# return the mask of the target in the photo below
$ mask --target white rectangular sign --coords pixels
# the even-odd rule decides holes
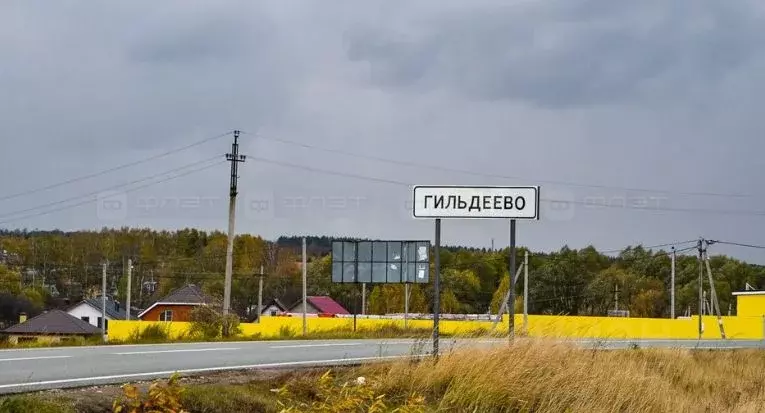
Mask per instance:
[[[520,219],[539,219],[539,186],[510,187],[488,186],[432,186],[425,185],[413,187],[413,212],[414,218],[497,218]]]

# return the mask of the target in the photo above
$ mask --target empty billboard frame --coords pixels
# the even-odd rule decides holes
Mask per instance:
[[[407,241],[395,240],[384,241],[332,241],[332,281],[336,283],[373,284],[425,284],[429,282],[430,264],[430,241],[414,240]]]

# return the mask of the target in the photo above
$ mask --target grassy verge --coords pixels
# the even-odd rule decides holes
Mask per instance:
[[[431,359],[413,360],[326,371],[295,372],[272,379],[231,384],[178,385],[158,394],[177,394],[178,403],[188,412],[216,413],[263,412],[371,412],[423,413],[440,411],[461,412],[637,412],[641,413],[693,411],[749,413],[762,411],[765,401],[765,350],[714,351],[651,349],[617,350],[584,350],[576,347],[536,340],[525,340],[507,348],[459,350],[443,355],[437,363]],[[35,407],[30,410],[4,410],[0,406],[0,413],[23,411],[42,411],[48,413],[70,413],[71,410],[43,410],[35,405],[17,405]],[[64,409],[73,404],[59,403]],[[96,413],[92,410],[75,410],[81,412]]]

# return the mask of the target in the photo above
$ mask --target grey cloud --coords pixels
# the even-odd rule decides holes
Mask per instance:
[[[653,98],[664,99],[694,88],[707,88],[760,53],[764,37],[761,28],[765,21],[756,11],[757,5],[746,3],[722,3],[708,0],[669,2],[662,1],[620,2],[596,0],[564,2],[554,1],[529,4],[485,7],[479,10],[459,10],[450,14],[442,13],[415,21],[400,32],[379,29],[348,33],[348,59],[369,63],[370,81],[380,86],[419,90],[448,89],[476,99],[517,99],[552,107],[626,102],[631,100]]]

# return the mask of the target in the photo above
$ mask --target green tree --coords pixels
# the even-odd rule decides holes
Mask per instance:
[[[10,269],[4,265],[0,264],[0,292],[7,292],[16,295],[20,293],[21,287],[21,275],[16,271]]]

